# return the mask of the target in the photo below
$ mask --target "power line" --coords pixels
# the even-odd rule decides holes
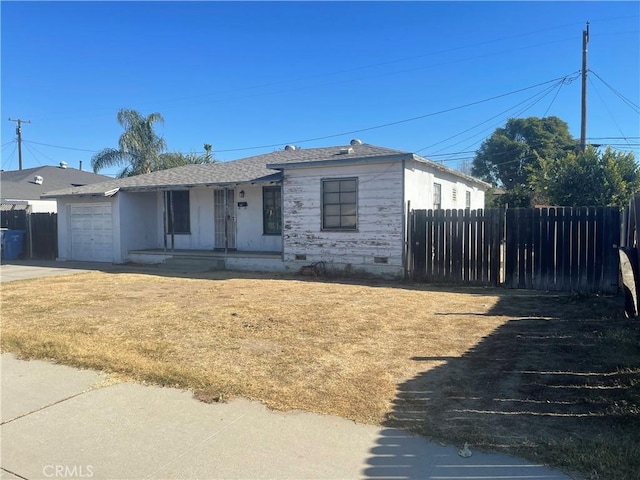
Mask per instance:
[[[640,139],[640,137],[636,136],[626,136],[622,137],[587,137],[588,140],[619,140],[636,139]]]
[[[39,159],[32,149],[32,147],[28,145],[25,145],[26,149],[32,154],[32,158],[41,166],[45,166],[44,165]]]
[[[484,103],[528,90],[560,80],[576,74],[576,71],[572,74],[567,75],[558,78],[502,94],[450,108],[410,118],[355,130],[313,138],[293,141],[284,143],[305,143],[341,136],[364,132],[410,122],[454,111]],[[220,153],[278,147],[282,145],[283,143],[271,144],[258,146],[219,150],[216,153]]]
[[[627,98],[610,85],[605,81],[594,71],[590,69],[590,72],[604,84],[613,92],[625,103],[638,113],[640,113],[640,107]]]
[[[576,75],[571,78],[567,77],[562,79],[556,84],[530,97],[484,122],[481,123],[447,139],[448,140],[477,127],[518,107],[527,102],[531,102],[516,113],[509,117],[518,117],[538,103],[555,89],[566,83],[570,83],[576,79],[578,75]],[[502,124],[502,121],[468,137],[448,146],[451,147],[478,136]],[[444,142],[442,141],[427,147],[421,148],[418,152]],[[479,142],[475,141],[464,149],[470,148]],[[428,154],[429,158],[434,154]]]
[[[370,64],[352,68],[302,77],[259,85],[251,86],[239,89],[233,89],[218,93],[225,96],[235,91],[252,90],[285,84],[289,84],[311,79],[332,76],[394,64],[401,63],[427,57],[440,55],[508,40],[571,27],[577,23],[573,23],[509,36],[460,46],[419,55]],[[327,84],[295,88],[271,93],[275,94],[286,93],[290,91],[313,88],[347,82],[405,73],[416,70],[469,61],[512,52],[520,50],[540,47],[569,41],[573,41],[573,37],[559,40],[527,46],[478,56],[417,67],[407,70],[401,70],[378,75],[370,75],[355,79],[344,80]],[[168,101],[172,103],[177,101],[195,99],[211,96],[211,93],[193,96],[177,98]]]
[[[617,128],[620,134],[624,137],[624,133],[612,113],[604,99],[597,88],[596,87],[590,79],[590,82],[592,85],[598,97],[601,101],[610,118]]]
[[[12,164],[13,155],[14,157],[17,148],[17,144],[15,142],[14,144],[14,148],[8,158],[6,162],[6,165],[3,166],[8,168],[9,166],[10,165]]]
[[[33,151],[37,152],[40,156],[41,155],[50,161],[54,164],[56,163],[56,160],[43,153],[34,146],[33,145],[29,146],[30,145],[25,145],[31,152],[33,155]]]
[[[96,153],[100,151],[94,150],[84,149],[72,147],[62,146],[43,143],[32,141],[28,141],[26,140],[23,142],[39,145],[51,147],[56,148],[71,150],[88,152],[92,153]]]

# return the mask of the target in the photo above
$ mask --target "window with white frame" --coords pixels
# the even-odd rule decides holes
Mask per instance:
[[[357,189],[358,187],[357,178],[332,178],[322,180],[322,230],[357,230]]]
[[[269,186],[267,187],[263,187],[263,233],[266,235],[281,235],[282,231],[281,198],[281,186]]]
[[[433,209],[440,209],[441,207],[441,184],[437,183],[433,183]]]
[[[471,193],[470,191],[466,191],[465,194],[465,207],[466,209],[470,209],[471,207]]]

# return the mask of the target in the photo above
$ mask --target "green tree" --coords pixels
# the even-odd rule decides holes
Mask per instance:
[[[164,139],[156,134],[153,127],[157,123],[163,123],[164,119],[160,113],[152,113],[145,117],[135,110],[121,109],[117,115],[117,120],[124,130],[119,139],[119,149],[107,148],[92,157],[91,162],[95,174],[106,168],[116,166],[125,166],[118,176],[119,178],[147,173],[161,169],[160,155],[167,148]]]
[[[472,170],[473,175],[505,190],[505,194],[501,196],[501,202],[513,207],[527,207],[533,205],[535,193],[531,187],[529,179],[531,171],[535,170],[541,159],[554,159],[564,155],[569,151],[577,148],[577,141],[570,135],[567,123],[556,117],[530,117],[524,118],[509,119],[504,128],[499,128],[480,146],[473,161]]]
[[[186,154],[179,152],[171,152],[160,154],[159,159],[159,169],[163,169],[172,168],[189,164],[210,164],[216,162],[212,154],[212,146],[209,144],[204,144],[205,154],[198,154],[193,152]]]
[[[563,206],[617,206],[621,208],[627,205],[633,194],[640,191],[640,169],[631,151],[627,153],[613,150],[609,147],[603,152],[592,146],[588,146],[584,153],[567,152],[564,157],[541,159],[538,168],[530,170],[530,181],[537,194],[540,203]]]

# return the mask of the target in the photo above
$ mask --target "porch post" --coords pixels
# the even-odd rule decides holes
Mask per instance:
[[[229,218],[228,197],[228,191],[229,189],[225,187],[224,190],[224,227],[225,249],[225,254],[229,253],[228,252],[228,222]]]
[[[163,238],[164,250],[166,253],[167,247],[167,192],[163,190]]]
[[[169,194],[169,205],[170,217],[172,221],[171,230],[171,251],[174,252],[175,248],[175,220],[174,211],[173,198],[173,194]]]

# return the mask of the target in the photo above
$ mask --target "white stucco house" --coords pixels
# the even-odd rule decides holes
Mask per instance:
[[[387,276],[401,276],[404,270],[407,215],[409,209],[484,209],[484,196],[489,184],[411,153],[366,144],[354,139],[350,145],[303,149],[290,146],[272,153],[208,165],[189,165],[142,175],[48,193],[45,197],[57,199],[58,220],[59,260],[84,260],[117,263],[163,263],[180,256],[199,262],[211,262],[217,268],[297,272],[302,266],[322,261],[327,268],[360,270]]]

